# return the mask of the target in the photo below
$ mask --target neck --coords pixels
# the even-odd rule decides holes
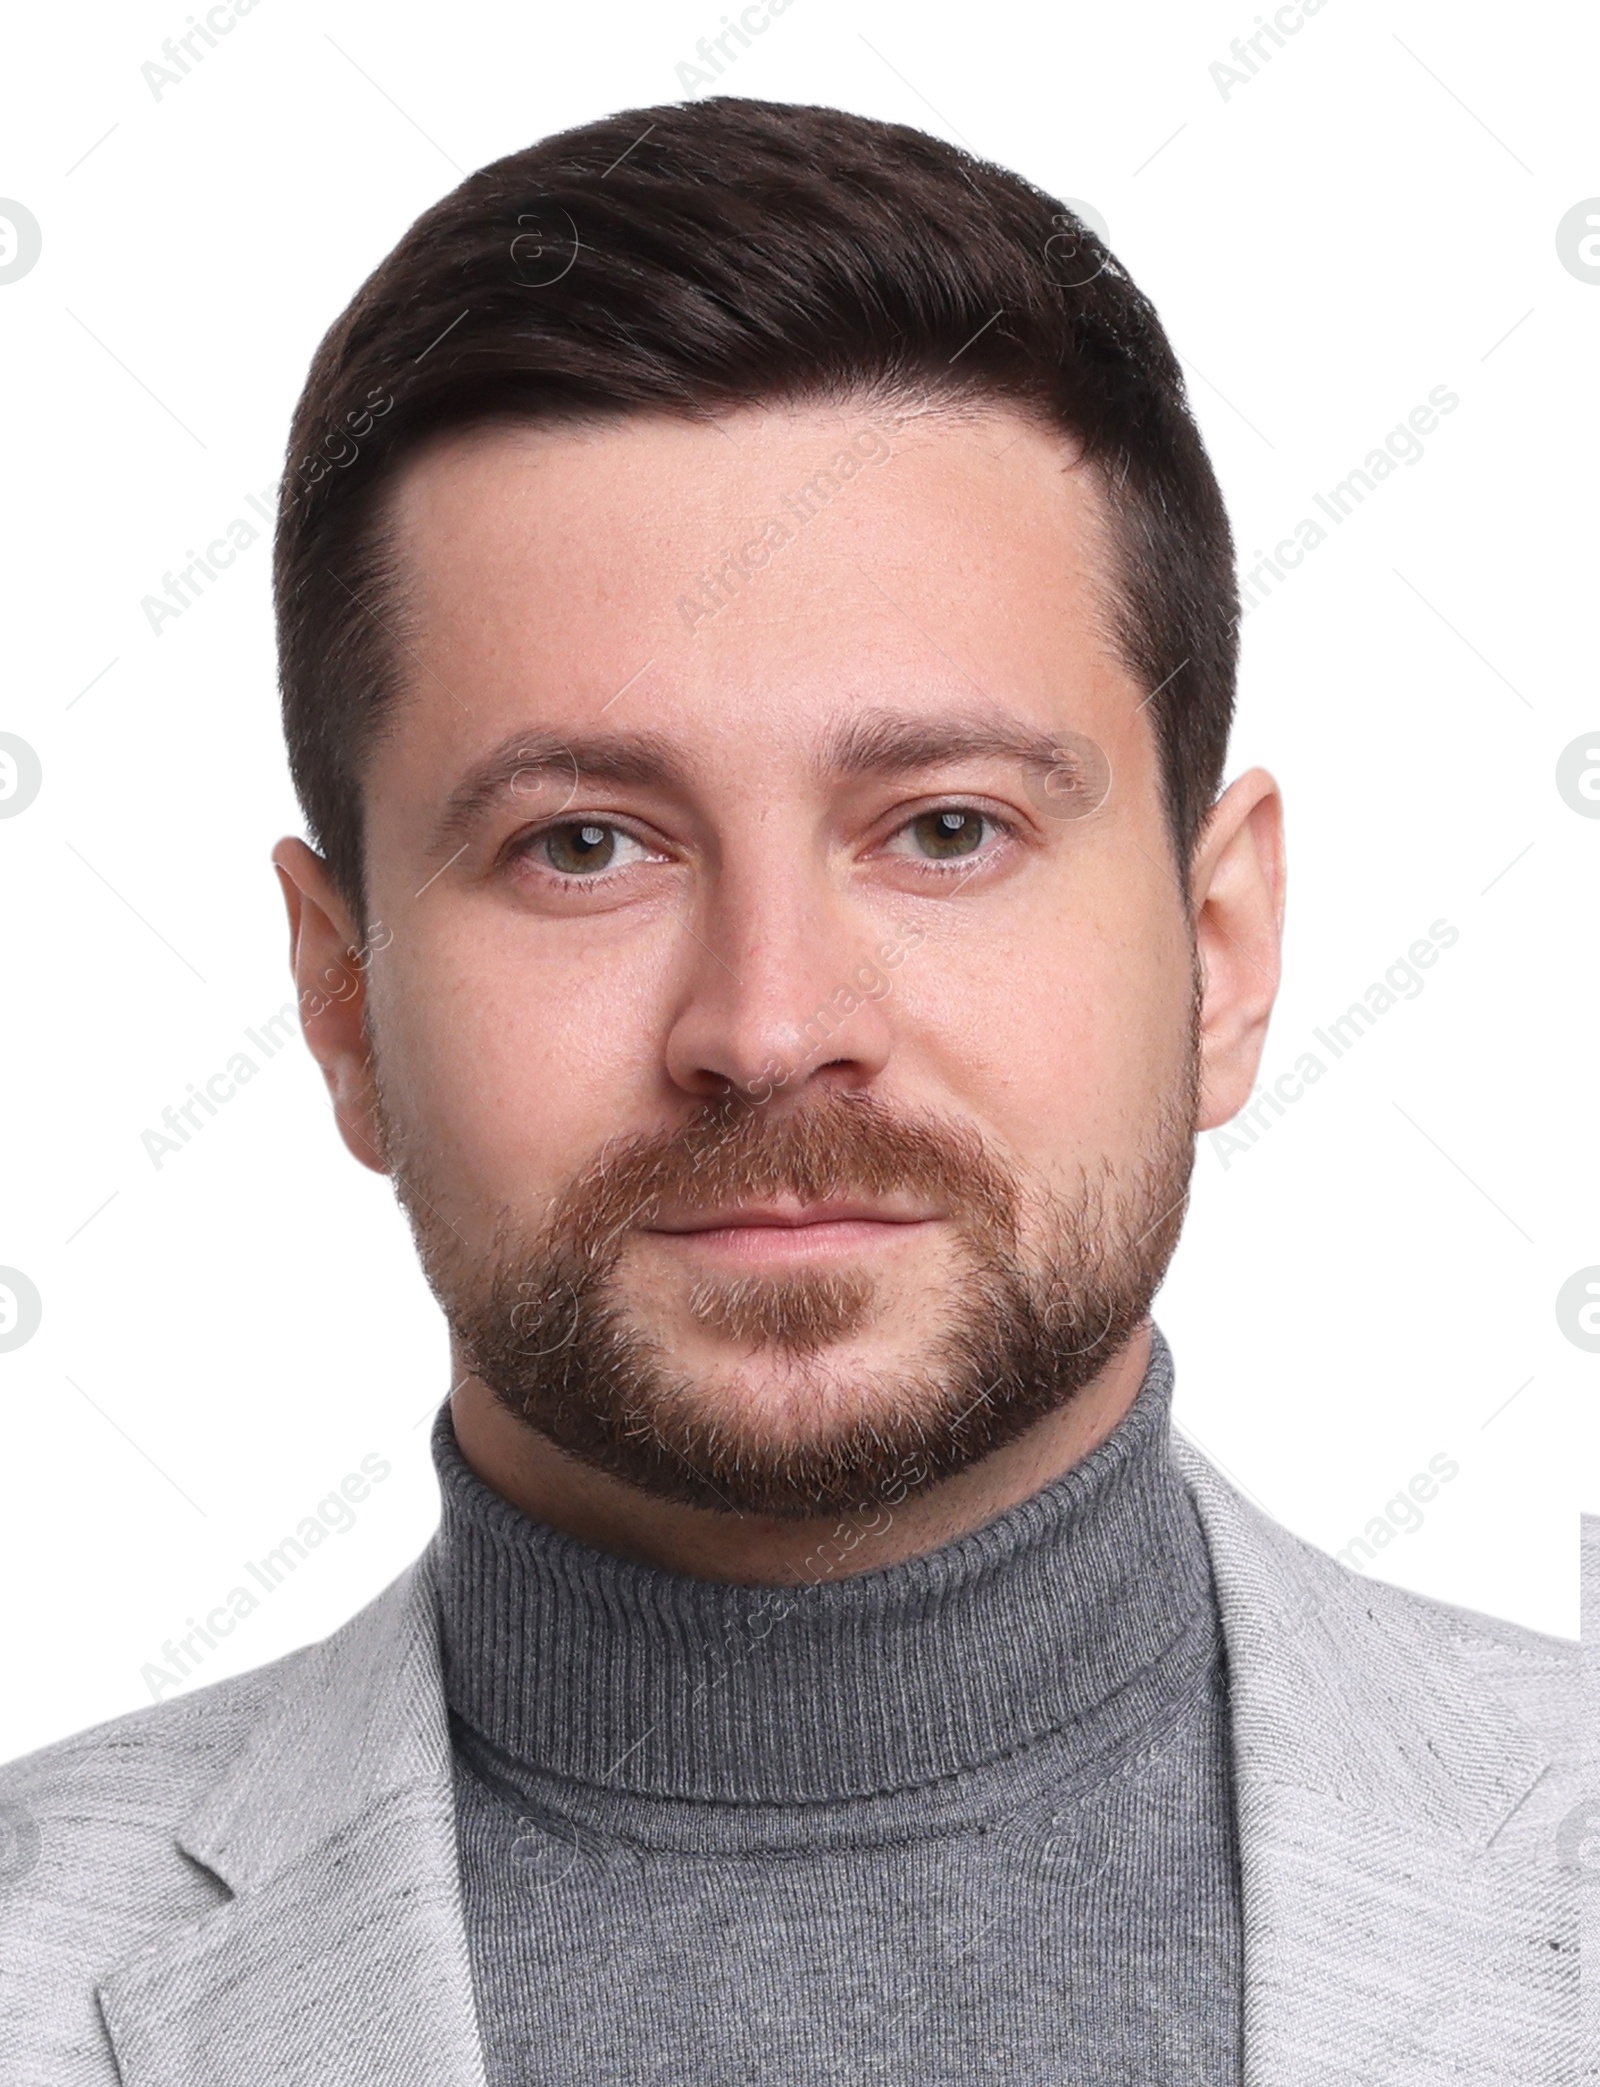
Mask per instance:
[[[980,1528],[1071,1470],[1111,1434],[1133,1403],[1150,1362],[1148,1322],[1102,1372],[1061,1408],[979,1464],[890,1507],[844,1522],[833,1516],[806,1520],[736,1515],[658,1500],[575,1461],[507,1411],[483,1382],[454,1365],[459,1381],[451,1397],[451,1420],[463,1459],[480,1480],[509,1504],[539,1522],[623,1558],[708,1580],[760,1585],[788,1585],[873,1571],[928,1553]]]

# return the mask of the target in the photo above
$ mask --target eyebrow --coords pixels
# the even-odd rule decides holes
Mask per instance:
[[[664,739],[651,733],[612,733],[569,739],[535,731],[510,735],[469,768],[453,790],[434,827],[429,854],[452,857],[466,846],[484,819],[502,803],[519,775],[541,775],[638,787],[685,787],[688,770]],[[1048,774],[1059,768],[1063,756],[1057,739],[1000,716],[981,713],[932,718],[876,709],[856,714],[828,734],[814,766],[818,774],[859,778],[915,772],[963,759],[999,759]]]
[[[648,733],[610,733],[587,738],[561,739],[547,733],[524,732],[505,739],[467,770],[451,794],[433,830],[430,854],[458,852],[473,837],[483,819],[503,801],[518,777],[526,774],[608,782],[635,787],[684,783],[684,770],[663,739]]]
[[[870,710],[854,716],[827,737],[818,766],[822,771],[861,777],[917,771],[961,760],[1000,759],[1047,773],[1059,768],[1063,757],[1059,739],[998,714],[968,713],[930,719],[888,710]]]

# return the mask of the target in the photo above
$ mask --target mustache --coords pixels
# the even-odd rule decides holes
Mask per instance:
[[[546,1227],[581,1262],[592,1265],[613,1259],[630,1230],[650,1226],[665,1209],[684,1214],[762,1198],[789,1196],[806,1203],[907,1191],[945,1205],[957,1219],[1008,1245],[1017,1239],[1020,1200],[1012,1178],[974,1129],[892,1109],[873,1096],[834,1092],[777,1115],[733,1096],[710,1103],[686,1123],[609,1145],[557,1198]]]

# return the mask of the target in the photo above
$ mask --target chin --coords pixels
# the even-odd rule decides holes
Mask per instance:
[[[707,1424],[727,1429],[730,1435],[759,1436],[764,1443],[789,1445],[821,1439],[859,1425],[895,1402],[882,1387],[918,1377],[918,1358],[882,1344],[851,1341],[800,1354],[763,1349],[732,1354],[724,1343],[697,1345],[695,1352],[662,1351],[664,1371],[685,1387],[686,1398],[699,1406]]]

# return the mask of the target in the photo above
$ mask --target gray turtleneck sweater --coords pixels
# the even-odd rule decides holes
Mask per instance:
[[[466,1918],[489,2087],[787,2087],[890,2081],[908,2086],[1235,2087],[1240,2077],[1240,1912],[1229,1777],[1224,1667],[1203,1536],[1168,1451],[1171,1357],[1158,1332],[1141,1394],[1115,1433],[1073,1471],[975,1533],[907,1563],[784,1589],[709,1582],[624,1561],[530,1520],[484,1486],[461,1459],[444,1405],[432,1439],[444,1506],[437,1540],[446,1684],[456,1744],[458,1832]]]

